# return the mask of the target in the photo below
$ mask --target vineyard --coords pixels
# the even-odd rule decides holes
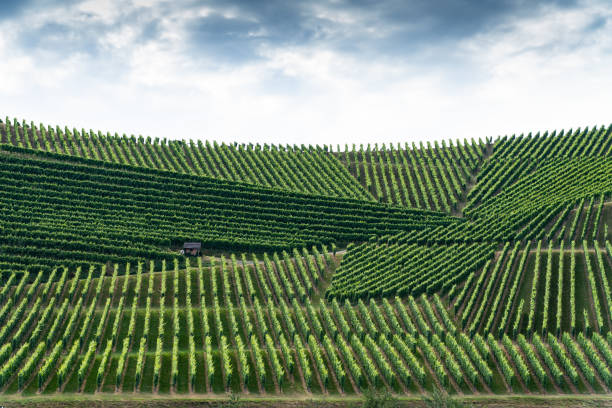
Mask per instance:
[[[0,124],[0,392],[4,397],[95,396],[121,395],[225,398],[232,393],[247,397],[360,398],[372,390],[384,390],[399,398],[419,396],[439,390],[453,396],[547,396],[610,394],[612,385],[612,126],[486,139],[398,145],[294,146],[228,144],[195,140],[165,140],[40,125],[8,118]],[[178,252],[186,241],[201,242],[203,256],[187,257]]]

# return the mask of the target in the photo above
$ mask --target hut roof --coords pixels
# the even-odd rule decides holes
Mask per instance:
[[[183,246],[183,249],[201,249],[201,243],[199,242],[185,242]]]

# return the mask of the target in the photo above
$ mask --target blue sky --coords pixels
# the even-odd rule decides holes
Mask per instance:
[[[407,1],[339,0],[302,2],[245,0],[237,1],[1,0],[0,7],[0,114],[47,124],[168,138],[270,143],[325,144],[404,142],[493,136],[542,130],[609,124],[612,83],[612,2],[605,1],[505,1],[427,0]]]

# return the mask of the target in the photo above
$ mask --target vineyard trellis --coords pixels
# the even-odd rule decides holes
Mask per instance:
[[[481,140],[350,147],[249,145],[129,137],[8,120],[0,124],[0,280],[0,391],[6,395],[140,393],[167,395],[247,393],[261,395],[362,395],[375,387],[398,395],[428,392],[438,386],[453,394],[562,393],[608,393],[612,386],[612,291],[612,247],[610,243],[612,147],[609,126]],[[203,241],[204,257],[180,257],[174,248],[191,239]]]

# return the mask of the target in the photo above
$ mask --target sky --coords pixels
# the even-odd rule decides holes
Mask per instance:
[[[47,0],[0,0],[0,116],[39,123],[172,139],[205,139],[223,142],[331,145],[412,142],[486,137],[611,124],[612,111],[612,2],[592,0],[383,0],[243,1]]]

